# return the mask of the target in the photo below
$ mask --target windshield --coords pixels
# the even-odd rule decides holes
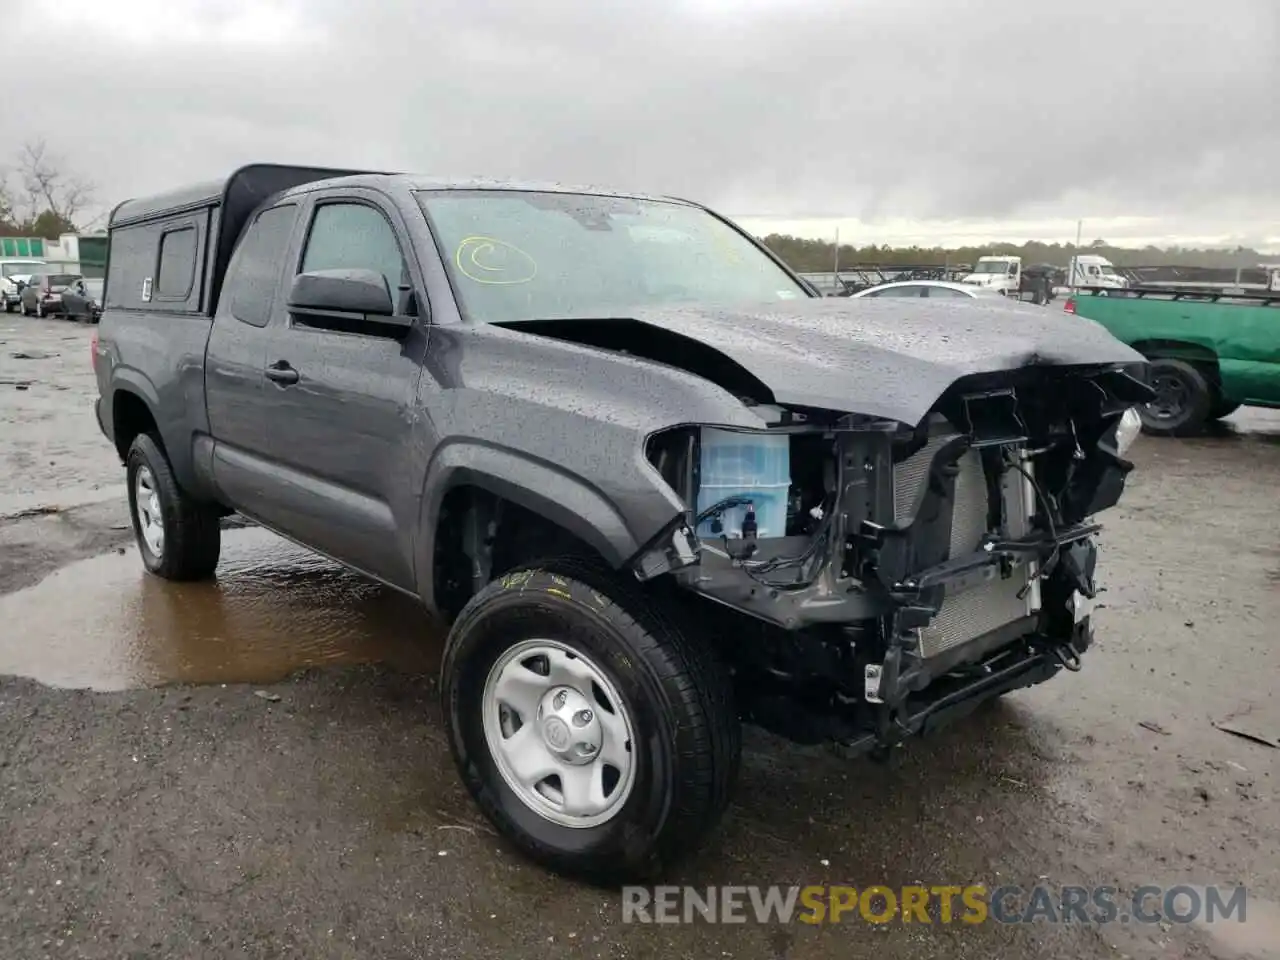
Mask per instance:
[[[42,262],[9,262],[0,264],[0,275],[5,277],[20,276],[28,276],[44,265]]]
[[[981,261],[976,265],[974,273],[994,273],[1005,274],[1011,265],[1006,261]]]
[[[72,285],[76,280],[81,279],[79,275],[65,274],[59,274],[48,276],[48,283],[51,290],[56,291],[63,291]]]
[[[804,288],[747,238],[702,209],[678,203],[591,195],[493,190],[420,192],[418,198],[433,228],[463,312],[472,319],[488,322],[574,317],[617,317],[636,307],[684,302],[727,303],[793,300],[808,296]]]

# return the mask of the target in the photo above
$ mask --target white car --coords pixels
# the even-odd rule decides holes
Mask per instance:
[[[907,280],[883,284],[868,288],[853,294],[851,298],[878,297],[987,298],[1003,298],[1001,294],[989,288],[947,281],[927,280]]]
[[[29,281],[30,276],[46,266],[45,261],[30,258],[0,260],[0,306],[7,312],[12,312],[18,309],[20,302],[19,283],[24,284]]]

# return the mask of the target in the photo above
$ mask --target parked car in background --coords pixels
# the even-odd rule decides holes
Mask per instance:
[[[105,280],[98,278],[84,278],[75,281],[62,294],[63,315],[69,320],[83,320],[87,322],[96,323],[101,315]]]
[[[16,311],[20,304],[21,289],[33,273],[45,267],[45,262],[41,260],[24,258],[0,260],[0,299],[6,312]]]
[[[913,280],[887,283],[860,291],[852,294],[852,298],[907,297],[952,298],[994,298],[1002,295],[990,288],[947,281]]]
[[[39,273],[31,275],[20,295],[21,311],[24,315],[34,315],[38,317],[55,316],[64,313],[62,296],[75,282],[83,279],[82,275],[66,273],[58,274]]]

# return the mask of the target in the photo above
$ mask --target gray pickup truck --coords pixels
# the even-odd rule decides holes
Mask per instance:
[[[1098,327],[1011,302],[824,300],[756,241],[706,208],[683,201],[542,185],[444,181],[408,176],[255,164],[219,182],[121,204],[112,212],[105,306],[94,348],[99,422],[124,463],[137,544],[147,570],[173,581],[212,577],[220,555],[220,518],[235,512],[411,596],[451,625],[440,677],[447,734],[462,778],[486,816],[527,855],[558,870],[604,881],[654,875],[698,844],[725,809],[739,764],[741,722],[753,722],[801,743],[832,742],[879,756],[984,701],[1077,668],[1092,639],[1096,514],[1118,502],[1131,464],[1122,458],[1138,429],[1132,407],[1149,399],[1141,357]]]

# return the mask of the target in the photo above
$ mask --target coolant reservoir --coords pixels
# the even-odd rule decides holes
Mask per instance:
[[[701,432],[700,481],[697,506],[699,514],[716,504],[730,498],[748,499],[754,508],[758,538],[785,536],[790,476],[790,439],[788,434],[750,433],[703,427]],[[724,511],[721,517],[722,531],[714,534],[711,517],[697,528],[699,536],[716,539],[723,535],[733,539],[742,537],[742,526],[748,510],[748,506],[735,506]]]

